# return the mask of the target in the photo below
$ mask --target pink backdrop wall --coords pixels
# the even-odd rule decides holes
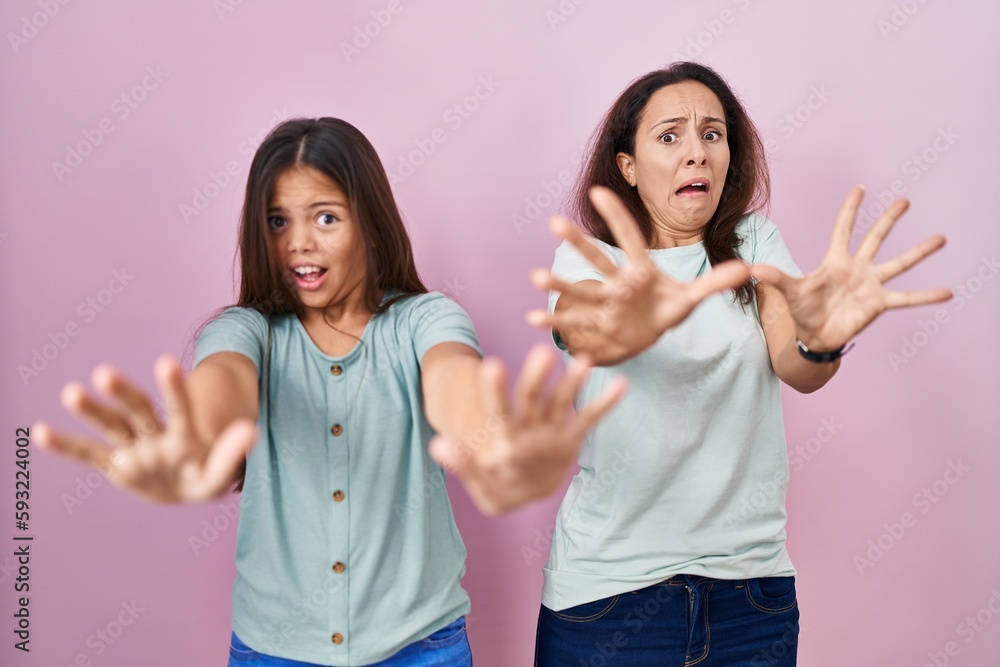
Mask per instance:
[[[544,224],[578,165],[578,151],[613,98],[632,78],[677,58],[697,58],[719,69],[742,95],[770,147],[774,188],[772,215],[804,270],[817,266],[842,196],[858,182],[869,188],[863,222],[894,188],[914,204],[887,243],[886,255],[939,231],[950,237],[946,250],[897,282],[901,287],[950,286],[962,294],[948,305],[889,314],[861,335],[832,385],[811,397],[786,393],[786,423],[793,474],[789,498],[789,549],[799,572],[802,665],[1000,665],[1000,493],[998,308],[1000,232],[995,217],[997,135],[1000,8],[987,0],[957,3],[892,0],[813,3],[724,0],[696,3],[524,0],[502,3],[375,1],[347,3],[222,0],[158,4],[124,1],[6,0],[0,14],[6,44],[0,48],[0,264],[3,301],[3,412],[0,662],[5,665],[222,665],[226,659],[235,534],[227,502],[177,508],[156,507],[112,487],[93,472],[35,450],[31,455],[31,654],[14,651],[14,432],[38,418],[75,428],[56,399],[61,385],[110,360],[152,389],[151,363],[160,352],[183,353],[193,329],[212,309],[232,301],[236,219],[250,156],[265,130],[289,115],[335,115],[356,124],[373,142],[391,173],[426,283],[457,298],[472,313],[486,351],[517,365],[531,344],[546,337],[523,323],[523,312],[545,302],[526,279],[530,268],[549,265],[555,245]],[[529,665],[541,578],[557,497],[493,521],[478,515],[457,483],[451,494],[470,555],[465,583],[474,601],[470,632],[478,665]],[[207,539],[196,554],[191,537]]]

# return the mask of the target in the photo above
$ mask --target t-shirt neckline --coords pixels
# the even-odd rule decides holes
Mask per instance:
[[[308,348],[316,355],[328,361],[345,362],[360,354],[362,349],[366,344],[375,319],[379,316],[373,314],[366,323],[358,342],[354,346],[346,355],[340,356],[333,356],[323,352],[309,334],[298,316],[293,314],[294,325],[305,340]],[[393,288],[389,288],[384,291],[380,305],[397,294],[399,292]]]

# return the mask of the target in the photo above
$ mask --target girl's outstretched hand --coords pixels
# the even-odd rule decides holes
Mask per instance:
[[[945,238],[937,234],[889,260],[876,264],[874,258],[890,230],[910,205],[905,199],[893,202],[867,233],[853,257],[848,250],[858,209],[864,194],[863,188],[859,187],[852,190],[845,200],[836,222],[829,248],[817,270],[802,278],[791,277],[774,267],[756,264],[750,268],[752,277],[778,288],[786,300],[795,323],[797,336],[808,349],[822,352],[838,350],[887,309],[936,303],[950,299],[953,294],[947,289],[899,292],[887,290],[883,283],[901,274],[945,245]]]
[[[626,253],[627,261],[621,266],[616,266],[591,239],[566,218],[555,215],[550,221],[550,229],[556,237],[571,243],[606,279],[602,284],[564,282],[545,269],[536,269],[532,274],[532,281],[538,289],[558,291],[572,299],[572,307],[550,314],[543,310],[530,310],[526,319],[533,327],[557,329],[570,347],[595,357],[600,364],[618,363],[647,349],[668,329],[680,323],[707,297],[714,293],[738,287],[749,279],[748,267],[736,259],[713,266],[711,272],[687,283],[677,282],[661,272],[649,256],[647,245],[635,220],[621,200],[609,189],[596,186],[590,189],[590,198],[595,208],[607,223],[618,246]],[[587,345],[588,338],[595,344]]]
[[[129,489],[146,498],[165,503],[203,501],[224,494],[233,483],[236,472],[254,441],[256,425],[247,420],[234,421],[220,434],[215,443],[203,442],[196,434],[192,424],[189,398],[180,366],[175,359],[163,355],[154,365],[154,375],[167,407],[167,423],[162,423],[156,414],[153,402],[145,392],[109,365],[97,366],[92,375],[93,385],[106,397],[116,399],[120,406],[112,407],[90,395],[80,383],[66,384],[60,395],[65,408],[101,432],[109,446],[89,436],[59,433],[40,421],[33,425],[37,443],[43,448],[97,467],[115,485]]]
[[[487,514],[494,515],[513,509],[528,501],[548,495],[559,486],[577,455],[586,434],[622,397],[626,388],[625,379],[619,379],[612,383],[603,394],[586,405],[575,415],[570,408],[589,372],[585,361],[575,360],[552,390],[545,389],[556,360],[556,352],[547,344],[538,344],[529,352],[517,382],[512,405],[509,400],[505,367],[498,359],[486,359],[480,367],[480,379],[487,415],[485,422],[460,442],[438,435],[431,441],[430,452],[441,465],[459,475],[479,509]]]

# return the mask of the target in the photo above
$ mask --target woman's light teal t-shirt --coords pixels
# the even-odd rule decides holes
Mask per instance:
[[[268,405],[258,418],[261,436],[249,455],[238,529],[232,629],[251,649],[274,656],[324,665],[364,665],[383,660],[410,643],[422,639],[469,612],[469,597],[460,585],[467,555],[453,518],[442,469],[427,453],[432,432],[425,416],[419,371],[424,354],[437,343],[460,342],[480,352],[472,323],[462,307],[437,292],[403,298],[369,321],[356,348],[344,357],[330,357],[319,350],[295,315],[273,318]],[[267,319],[255,310],[234,306],[209,323],[196,341],[194,366],[218,351],[239,352],[250,359],[261,375],[268,336]]]
[[[581,469],[573,479],[561,505],[544,574],[543,605],[556,611],[642,588],[682,573],[727,579],[793,575],[795,571],[785,548],[785,495],[789,476],[780,398],[780,381],[773,372],[754,303],[744,311],[729,292],[710,296],[681,324],[667,331],[651,348],[619,365],[593,368],[576,405],[595,399],[615,377],[626,376],[630,386],[623,400],[589,433],[578,459]],[[774,224],[761,215],[748,215],[736,229],[744,241],[738,252],[746,262],[774,265],[792,276],[801,276]],[[687,246],[649,250],[650,257],[665,274],[679,281],[689,281],[712,270],[702,242]],[[567,282],[605,278],[566,241],[556,251],[552,272]],[[598,246],[618,266],[626,261],[623,250],[597,241]],[[560,293],[551,292],[548,311],[553,312]]]

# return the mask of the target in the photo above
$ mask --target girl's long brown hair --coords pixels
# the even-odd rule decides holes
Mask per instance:
[[[304,309],[295,291],[284,279],[281,268],[268,243],[268,210],[278,178],[291,167],[304,166],[312,167],[327,176],[344,191],[361,230],[366,254],[365,297],[367,308],[377,317],[400,299],[428,292],[417,272],[409,237],[395,201],[383,166],[373,146],[359,130],[343,120],[325,117],[313,119],[291,119],[275,127],[257,149],[250,168],[239,229],[238,252],[241,278],[237,306],[252,308],[268,318],[285,315],[303,316]],[[241,492],[245,480],[246,468],[244,462],[233,490]],[[389,289],[398,290],[398,294],[380,303],[380,293]]]
[[[283,280],[281,268],[270,251],[268,241],[267,212],[278,177],[290,168],[297,166],[309,166],[323,173],[344,191],[360,225],[366,251],[365,299],[368,309],[377,315],[401,298],[427,292],[416,270],[411,244],[393,195],[384,169],[374,148],[364,135],[352,125],[340,119],[326,117],[315,119],[291,119],[274,128],[259,147],[251,164],[239,233],[239,255],[241,270],[240,294],[236,305],[255,309],[265,315],[304,314],[294,290]],[[402,293],[380,305],[379,292],[392,288]]]

